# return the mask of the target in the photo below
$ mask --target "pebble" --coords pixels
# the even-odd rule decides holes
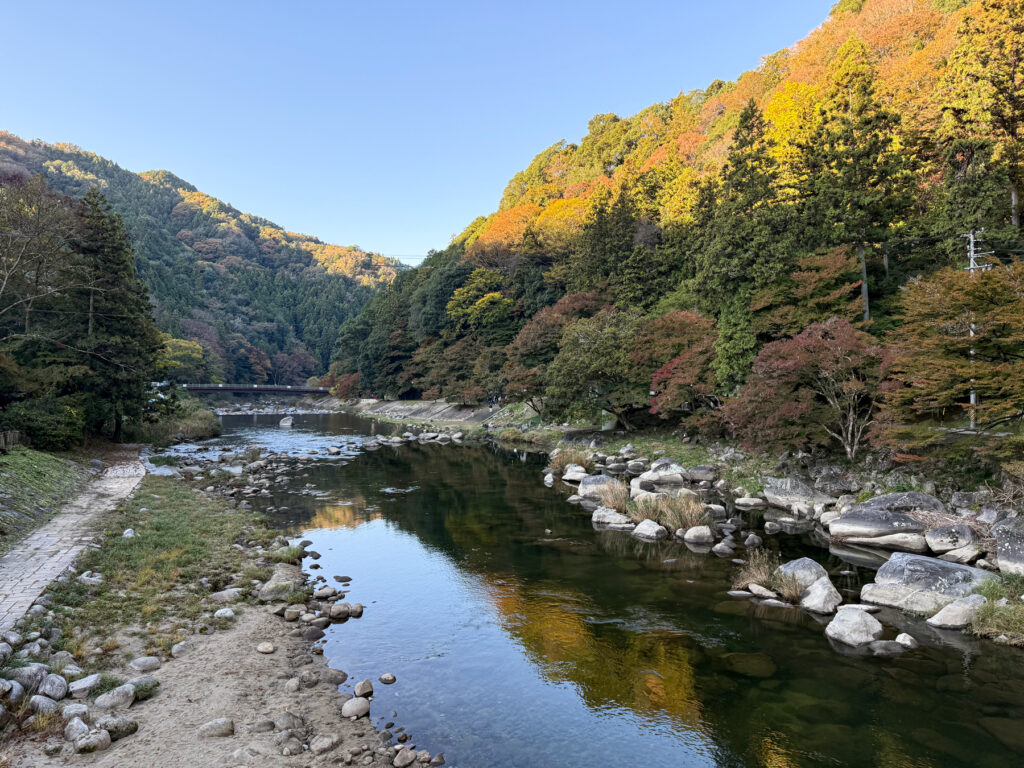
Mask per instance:
[[[214,614],[214,618],[219,619],[233,619],[235,616],[235,612],[230,608],[226,607],[217,610]]]
[[[273,643],[266,641],[259,643],[256,647],[257,652],[264,654],[271,654],[275,652],[276,648]]]
[[[357,697],[368,697],[373,695],[373,687],[369,678],[361,681],[354,686],[354,695]]]
[[[135,659],[130,662],[129,666],[134,670],[141,673],[146,673],[154,671],[160,668],[161,664],[160,659],[154,656],[143,656]]]
[[[383,673],[379,678],[379,682],[386,685],[390,685],[395,683],[397,679],[395,675],[391,673]]]
[[[227,717],[222,717],[206,722],[198,728],[198,737],[225,737],[234,735],[234,724],[232,719]]]
[[[88,733],[90,729],[80,717],[76,716],[69,720],[64,729],[64,736],[67,741],[73,742]]]
[[[74,743],[75,751],[79,753],[90,753],[104,750],[110,747],[111,743],[111,738],[107,731],[98,729],[94,729],[77,738]]]

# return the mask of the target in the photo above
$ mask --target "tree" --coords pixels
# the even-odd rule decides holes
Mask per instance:
[[[654,393],[650,412],[664,416],[676,412],[692,412],[703,406],[715,405],[718,401],[714,397],[716,382],[712,366],[715,331],[712,321],[696,313],[679,311],[674,311],[644,322],[632,355],[634,362],[645,370],[657,366],[651,375],[651,389]]]
[[[203,346],[196,342],[173,337],[169,334],[160,333],[161,345],[155,362],[156,372],[159,377],[182,383],[196,383],[205,380],[206,369],[205,352]]]
[[[713,360],[711,364],[720,391],[727,393],[731,392],[745,380],[758,349],[759,343],[752,326],[751,300],[749,290],[741,289],[727,300],[719,312],[717,335],[713,345]]]
[[[120,216],[114,213],[101,193],[92,188],[84,198],[78,213],[79,224],[74,245],[86,285],[79,293],[81,308],[79,332],[74,339],[74,355],[87,372],[79,386],[88,396],[90,429],[99,432],[104,422],[111,421],[113,440],[120,440],[124,418],[139,418],[146,400],[148,383],[154,379],[156,358],[161,342],[152,320],[151,307],[144,287],[135,272],[135,256]]]
[[[896,421],[962,419],[971,408],[970,397],[972,390],[977,394],[976,416],[980,424],[990,426],[1024,416],[1024,262],[971,273],[948,267],[927,278],[911,281],[902,293],[900,304],[902,324],[891,338],[899,350],[892,367],[894,379],[903,385],[887,397],[887,410]]]
[[[770,343],[762,349],[754,363],[752,372],[736,397],[723,406],[725,420],[742,444],[749,448],[794,448],[838,442],[849,461],[855,459],[875,418],[882,395],[890,353],[874,344],[874,340],[845,321],[834,319],[821,323],[815,323],[793,338]]]
[[[867,277],[866,246],[888,239],[892,228],[910,208],[913,187],[912,160],[898,138],[899,116],[883,107],[875,97],[874,72],[866,45],[857,38],[851,38],[840,47],[830,65],[827,93],[819,124],[799,153],[800,171],[797,190],[801,222],[805,222],[804,245],[810,249],[848,245],[856,246],[861,266],[861,285],[865,323],[870,320]]]
[[[632,429],[631,414],[648,404],[649,377],[638,371],[630,353],[635,345],[639,322],[634,314],[605,309],[593,317],[579,320],[566,327],[559,344],[559,351],[549,368],[546,395],[551,399],[553,407],[569,413],[583,414],[603,410],[613,415],[627,430]]]
[[[958,31],[959,43],[951,55],[943,81],[946,99],[943,109],[944,115],[953,130],[968,131],[976,137],[995,139],[1001,156],[1009,167],[1010,216],[1013,228],[1020,228],[1020,194],[1024,178],[1024,0],[980,0],[975,10],[965,16]]]
[[[478,268],[472,272],[464,285],[455,290],[446,307],[451,326],[455,334],[481,333],[496,341],[502,338],[507,342],[511,330],[509,321],[513,302],[502,294],[503,279],[501,274],[493,270]]]

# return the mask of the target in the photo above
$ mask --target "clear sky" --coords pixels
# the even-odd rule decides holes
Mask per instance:
[[[103,2],[104,0],[7,2],[1,13],[4,75],[0,89],[0,127],[26,138],[72,142],[136,172],[163,167],[242,210],[265,216],[288,229],[405,258],[443,247],[476,216],[494,210],[507,180],[544,148],[562,138],[579,141],[592,114],[610,112],[626,115],[717,79],[732,79],[757,65],[760,57],[791,45],[824,20],[834,0],[676,0],[500,2],[236,0]]]

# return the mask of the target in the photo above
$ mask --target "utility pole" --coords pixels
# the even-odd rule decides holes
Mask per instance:
[[[978,253],[977,248],[977,236],[985,230],[973,230],[960,236],[967,239],[968,247],[969,266],[965,269],[973,276],[977,270],[987,270],[991,268],[990,264],[979,263],[979,258],[992,255],[992,252]],[[971,430],[976,429],[977,423],[977,410],[978,400],[977,393],[974,387],[974,377],[970,381],[971,385],[970,394],[970,406],[969,413]],[[975,348],[972,340],[969,352],[969,365],[973,367],[975,355]],[[975,338],[975,325],[972,319],[969,328],[969,335],[971,339]]]

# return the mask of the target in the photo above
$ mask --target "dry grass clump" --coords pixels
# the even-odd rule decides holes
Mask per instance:
[[[577,448],[570,446],[565,446],[558,449],[555,455],[550,459],[550,466],[560,472],[564,472],[566,467],[571,464],[577,464],[583,467],[589,473],[593,472],[594,468],[594,461],[588,454]]]
[[[775,572],[772,577],[768,586],[777,593],[784,600],[788,602],[795,603],[799,602],[804,591],[804,587],[800,583],[796,577],[791,575]]]
[[[608,507],[622,513],[627,513],[630,506],[630,491],[628,487],[620,483],[607,483],[601,487],[599,498],[602,506]]]
[[[732,588],[737,589],[746,589],[749,584],[754,583],[767,587],[772,581],[774,574],[780,563],[777,555],[773,552],[762,549],[757,549],[750,552],[746,562],[737,572],[732,581]]]
[[[681,528],[688,529],[696,526],[712,524],[712,518],[704,509],[703,505],[697,498],[689,496],[671,497],[646,497],[629,503],[626,513],[637,523],[645,519],[651,519],[673,532]]]
[[[688,529],[696,526],[711,525],[712,519],[705,509],[702,503],[698,498],[691,496],[680,496],[678,497],[665,497],[660,500],[661,514],[660,523],[673,531],[683,528]]]

